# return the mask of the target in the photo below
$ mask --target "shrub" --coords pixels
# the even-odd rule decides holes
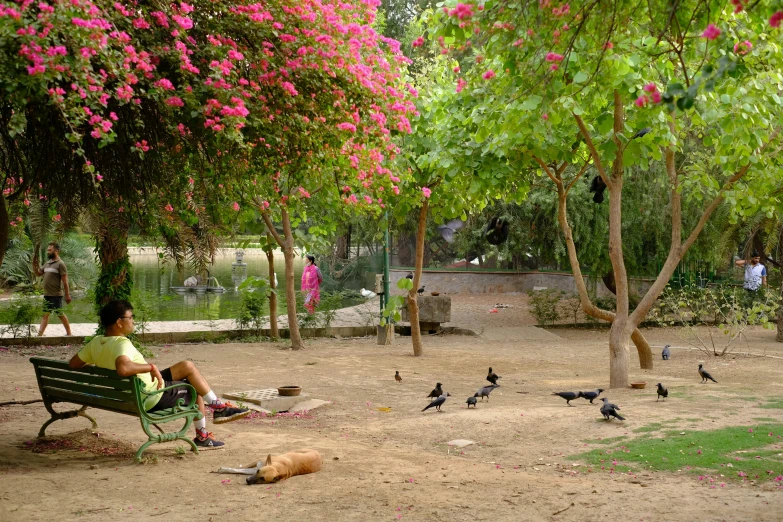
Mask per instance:
[[[43,308],[41,299],[36,297],[27,296],[25,297],[15,297],[6,301],[0,311],[0,324],[5,325],[0,327],[0,331],[4,334],[10,333],[14,338],[23,337],[28,338],[37,333],[37,327],[33,325],[40,320],[43,312]]]
[[[268,314],[268,307],[269,293],[275,291],[270,288],[268,279],[257,277],[249,277],[238,286],[241,295],[240,311],[236,321],[238,328],[245,329],[252,329],[259,335]]]
[[[536,290],[528,292],[530,298],[531,312],[539,324],[553,324],[561,317],[558,309],[558,303],[563,293],[555,289],[547,289],[545,290]]]

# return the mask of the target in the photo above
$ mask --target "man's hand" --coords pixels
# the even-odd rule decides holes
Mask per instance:
[[[164,381],[162,376],[158,369],[154,364],[150,364],[150,373],[153,379],[153,381],[157,381],[157,385],[156,389],[160,389],[164,386]]]
[[[72,301],[72,299],[70,295],[66,295],[65,298],[65,300],[66,304],[70,304]]]

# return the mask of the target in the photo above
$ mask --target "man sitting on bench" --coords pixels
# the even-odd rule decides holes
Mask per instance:
[[[71,368],[77,369],[89,364],[116,371],[120,377],[138,376],[145,383],[145,391],[149,392],[181,382],[185,382],[193,386],[198,394],[197,401],[201,413],[205,415],[205,402],[212,409],[214,424],[221,424],[242,418],[250,414],[251,410],[238,408],[230,403],[220,401],[194,364],[189,361],[182,361],[161,371],[154,365],[147,362],[126,336],[134,331],[133,306],[126,300],[116,300],[108,303],[100,310],[100,320],[105,329],[105,336],[96,336],[77,353],[68,363]],[[160,394],[150,395],[146,400],[144,405],[146,410],[151,412],[174,407],[181,398],[187,405],[191,399],[191,391],[186,387],[178,387]],[[214,449],[224,446],[224,442],[218,441],[206,429],[206,417],[194,422],[196,430],[195,444],[201,449]]]

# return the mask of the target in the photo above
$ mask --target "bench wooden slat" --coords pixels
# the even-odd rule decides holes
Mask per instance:
[[[95,396],[102,398],[106,398],[118,401],[132,403],[135,407],[135,394],[131,391],[116,390],[109,388],[96,386],[70,381],[65,381],[42,376],[40,379],[43,386],[48,389],[52,388],[71,391],[92,397]]]
[[[129,413],[134,415],[138,415],[138,410],[135,404],[127,402],[100,397],[97,397],[74,392],[70,390],[58,388],[50,386],[43,386],[42,388],[50,398],[66,401],[89,406],[93,406],[121,413]]]
[[[112,370],[101,368],[94,366],[85,366],[77,370],[73,370],[68,366],[68,361],[39,357],[31,357],[30,360],[34,365],[34,367],[38,370],[45,368],[50,368],[83,373],[100,376],[110,379],[118,381],[128,380],[130,378],[118,376],[115,370]]]
[[[88,374],[81,371],[67,370],[69,371],[59,369],[43,367],[39,369],[41,377],[55,378],[60,380],[96,385],[118,390],[126,390],[132,394],[133,390],[133,384],[129,378],[125,378],[121,380],[113,379],[109,379],[103,376]]]

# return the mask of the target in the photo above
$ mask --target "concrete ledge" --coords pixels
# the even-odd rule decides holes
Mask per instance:
[[[173,344],[240,339],[255,336],[257,332],[248,330],[215,330],[213,331],[199,331],[148,333],[140,337],[143,342],[162,344]],[[341,326],[339,327],[299,329],[303,338],[343,338],[377,336],[376,326]],[[58,337],[5,338],[0,339],[0,346],[50,346],[79,345],[84,344],[86,337],[82,336]],[[453,327],[444,327],[441,333],[460,335],[479,335],[471,330]],[[410,326],[395,325],[395,331],[398,335],[410,336]],[[289,329],[279,329],[280,337],[286,339],[290,337]],[[271,338],[271,331],[267,329],[261,329],[258,336]]]

